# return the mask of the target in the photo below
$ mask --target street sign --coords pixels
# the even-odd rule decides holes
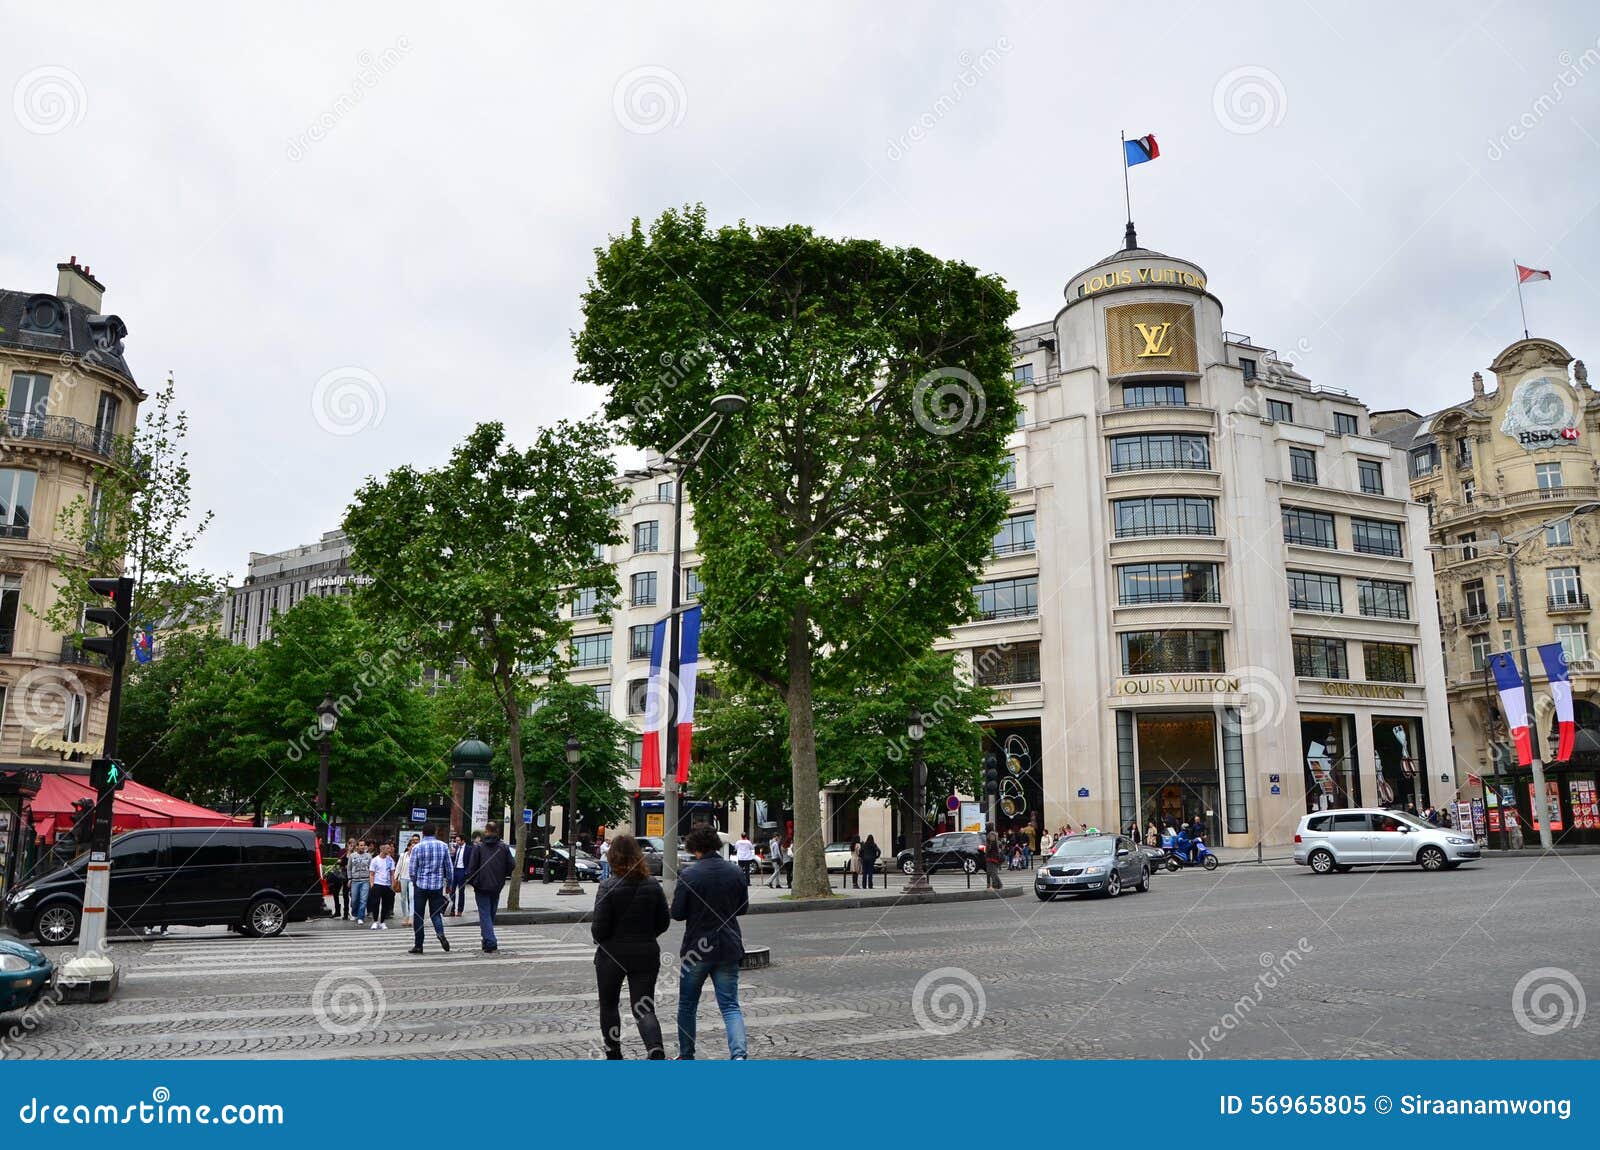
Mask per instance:
[[[1277,795],[1281,794],[1281,787],[1274,783],[1270,788],[1270,794]]]
[[[532,809],[524,808],[522,820],[525,825],[532,825],[534,813]]]
[[[1274,784],[1279,784],[1281,780],[1280,774],[1274,773],[1269,775],[1269,783]]]
[[[1077,793],[1077,797],[1086,799],[1090,797],[1090,790],[1086,787],[1080,787]]]
[[[946,801],[946,810],[953,812],[958,811],[961,805],[961,801],[956,795],[950,795]]]
[[[413,807],[411,810],[411,821],[416,822],[426,822],[428,817],[427,809],[423,807]]]

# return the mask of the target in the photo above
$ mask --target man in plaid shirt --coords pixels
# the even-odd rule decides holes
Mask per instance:
[[[414,889],[413,908],[414,945],[409,954],[423,954],[423,916],[430,917],[440,945],[447,953],[451,948],[444,929],[443,914],[450,893],[453,870],[449,849],[436,838],[436,827],[431,821],[422,827],[422,840],[411,850],[408,873]]]

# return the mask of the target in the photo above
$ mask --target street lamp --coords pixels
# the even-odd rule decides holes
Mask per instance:
[[[581,746],[575,737],[569,737],[565,744],[565,756],[569,769],[569,782],[565,837],[568,857],[565,882],[557,895],[578,895],[582,893],[578,875],[576,837],[578,769],[581,758]],[[547,873],[553,861],[548,854],[545,861]]]
[[[325,838],[328,833],[328,818],[327,814],[328,798],[330,747],[331,737],[338,723],[337,704],[330,692],[316,709],[319,735],[319,767],[316,806],[317,817],[321,824],[321,833]]]
[[[668,694],[665,720],[670,727],[675,722],[678,706],[678,684],[681,667],[682,562],[682,518],[685,478],[699,461],[727,418],[745,411],[749,405],[745,397],[735,394],[719,394],[710,401],[711,413],[663,455],[663,460],[673,474],[674,506],[667,678]],[[678,865],[679,786],[678,781],[678,739],[667,737],[663,783],[663,853],[662,882],[670,897],[674,887]]]
[[[927,893],[932,889],[925,871],[923,846],[926,835],[925,814],[925,767],[922,748],[925,731],[922,714],[918,708],[912,707],[907,720],[907,735],[911,748],[911,800],[913,823],[913,872],[902,893]]]

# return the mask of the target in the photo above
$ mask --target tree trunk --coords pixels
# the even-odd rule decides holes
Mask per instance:
[[[513,793],[512,816],[519,819],[525,804],[525,777],[521,744],[521,718],[514,685],[507,682],[502,696],[508,725],[509,757],[513,772]],[[522,828],[522,833],[514,837],[514,863],[511,874],[507,910],[520,910],[520,890],[522,883],[526,845],[523,840],[528,828]],[[513,842],[512,827],[506,827],[503,841]]]
[[[795,824],[794,833],[793,898],[826,897],[831,891],[826,866],[813,712],[812,656],[807,613],[804,606],[797,608],[791,622],[788,655],[788,684],[783,696],[788,714]]]

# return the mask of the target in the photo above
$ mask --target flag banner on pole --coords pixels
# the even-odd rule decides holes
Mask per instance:
[[[1575,719],[1572,689],[1565,650],[1561,643],[1557,642],[1540,646],[1538,650],[1546,670],[1551,694],[1555,707],[1558,724],[1558,748],[1555,755],[1555,762],[1567,762],[1572,757],[1575,741]]]
[[[1523,266],[1519,264],[1515,265],[1518,273],[1519,283],[1547,281],[1551,280],[1551,273],[1547,270],[1536,269]]]
[[[1490,665],[1516,752],[1519,766],[1529,766],[1532,761],[1532,744],[1524,691],[1520,675],[1510,653],[1502,652],[1490,656]]]
[[[1159,157],[1159,149],[1154,135],[1150,134],[1140,138],[1124,140],[1125,158],[1127,165],[1131,166],[1147,162]]]
[[[667,620],[663,619],[655,624],[652,630],[642,741],[640,777],[640,789],[660,788],[663,784],[660,735],[666,709],[664,704],[666,688],[662,681],[662,667],[667,635]]]
[[[702,609],[697,606],[684,612],[682,616],[682,635],[677,707],[677,735],[678,741],[677,782],[688,782],[692,741],[692,727],[694,715],[699,641]]]

